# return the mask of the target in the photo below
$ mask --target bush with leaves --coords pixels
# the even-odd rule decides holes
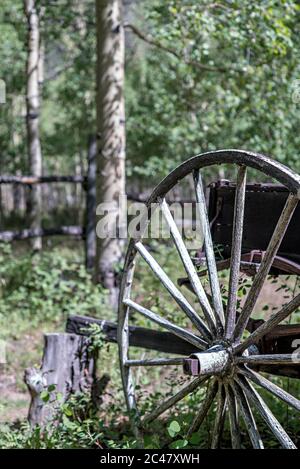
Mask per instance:
[[[106,318],[110,311],[105,290],[100,286],[93,283],[91,277],[86,271],[79,256],[70,251],[62,252],[60,248],[37,255],[26,254],[15,257],[9,245],[0,245],[0,321],[2,333],[11,331],[20,332],[30,324],[31,328],[47,321],[63,322],[69,314],[75,314],[96,316],[105,313]],[[17,325],[14,329],[13,324]]]

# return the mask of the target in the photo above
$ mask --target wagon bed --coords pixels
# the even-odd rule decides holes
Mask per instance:
[[[242,246],[242,253],[245,254],[254,251],[265,251],[287,199],[289,192],[285,186],[273,184],[260,183],[262,184],[248,184],[246,188],[245,205],[244,228]],[[225,180],[221,180],[209,186],[209,202],[208,207],[211,226],[212,237],[215,244],[222,246],[223,250],[222,252],[223,258],[230,257],[232,242],[232,235],[236,184]],[[300,232],[300,206],[298,206],[291,221],[277,254],[278,257],[291,261],[290,267],[299,269],[291,273],[300,274],[300,244],[299,236]],[[285,270],[279,273],[286,273]]]

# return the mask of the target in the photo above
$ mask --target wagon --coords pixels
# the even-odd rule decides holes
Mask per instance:
[[[283,448],[294,449],[296,445],[267,403],[266,396],[283,401],[294,411],[300,411],[300,400],[278,384],[271,375],[300,379],[300,333],[299,314],[300,298],[297,281],[300,271],[300,208],[298,204],[300,193],[300,177],[290,169],[264,155],[240,150],[219,150],[198,155],[184,162],[168,175],[154,190],[149,198],[139,234],[132,237],[127,250],[120,294],[118,324],[118,339],[123,387],[133,426],[138,436],[150,432],[154,422],[164,425],[168,412],[180,416],[186,441],[195,435],[211,413],[214,421],[208,445],[212,448],[220,448],[225,422],[230,428],[232,448],[244,447],[245,433],[253,448],[265,448],[260,428],[267,428]],[[191,250],[172,213],[170,202],[172,194],[177,193],[177,202],[182,203],[186,186],[194,191],[193,212],[197,215],[201,232],[200,246]],[[161,335],[161,352],[155,357],[137,356],[137,349],[131,350],[131,324],[134,328],[139,317]],[[153,248],[148,229],[157,210],[161,213],[171,236],[169,241],[156,239]],[[142,296],[139,291],[139,277],[136,273],[136,265],[143,265],[156,279]],[[168,269],[159,259],[160,245],[171,250],[172,270]],[[160,395],[154,406],[149,396],[154,394],[152,375],[154,369],[159,377]],[[262,306],[261,301],[267,284],[275,304],[271,312],[269,305]],[[159,288],[170,298],[171,311],[164,301],[166,312],[161,306]],[[222,174],[222,167],[231,180],[209,181],[213,174]],[[184,422],[184,409],[189,406],[189,399],[193,399],[193,415],[188,414]],[[163,387],[169,372],[177,387]],[[182,320],[181,324],[172,319],[172,311],[177,311]],[[284,287],[275,288],[279,278],[286,278]],[[142,369],[143,380],[137,378]]]

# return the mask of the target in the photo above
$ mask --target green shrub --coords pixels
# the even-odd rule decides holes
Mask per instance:
[[[69,314],[91,315],[96,316],[110,311],[105,290],[100,285],[94,285],[90,276],[86,271],[78,253],[71,251],[65,251],[58,249],[33,255],[26,254],[15,257],[9,245],[1,244],[0,249],[0,322],[2,333],[9,334],[13,331],[18,333],[29,327],[34,328],[43,322],[52,321],[64,321]]]

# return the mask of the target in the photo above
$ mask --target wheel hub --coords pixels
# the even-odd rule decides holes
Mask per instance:
[[[201,375],[206,375],[227,374],[232,369],[233,363],[230,352],[229,350],[220,345],[215,345],[206,351],[192,354],[189,358],[185,359],[183,365],[183,369],[185,374],[196,376]]]

